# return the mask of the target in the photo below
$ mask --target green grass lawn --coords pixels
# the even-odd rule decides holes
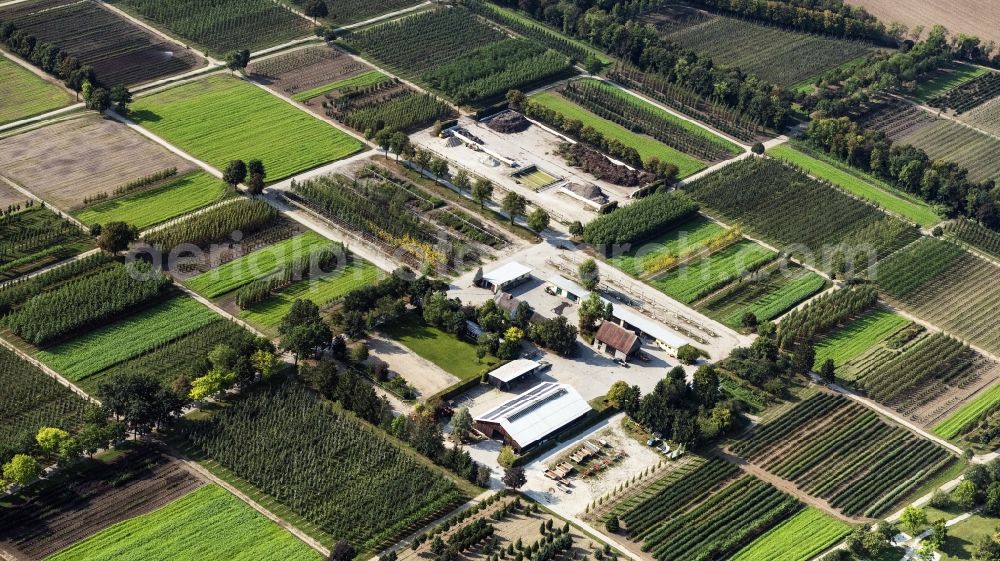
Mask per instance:
[[[1000,525],[1000,519],[977,514],[948,528],[948,536],[940,550],[942,556],[940,561],[967,561],[972,559],[972,553],[976,543],[982,536],[992,535]]]
[[[932,428],[932,432],[943,438],[950,439],[958,437],[966,426],[975,421],[981,414],[990,409],[1000,400],[1000,384],[995,384],[965,404],[939,424]]]
[[[423,358],[433,363],[462,380],[466,380],[480,376],[485,372],[493,369],[499,360],[491,356],[486,356],[481,363],[476,355],[476,346],[432,326],[427,325],[419,315],[411,314],[401,320],[382,327],[386,335],[404,345]]]
[[[80,380],[121,362],[137,356],[189,333],[219,318],[213,311],[195,300],[184,296],[176,296],[148,309],[111,324],[93,330],[83,335],[36,353],[38,359],[71,380]]]
[[[114,559],[118,561],[145,561],[151,559],[170,559],[174,561],[319,561],[322,557],[307,545],[245,504],[227,491],[215,485],[206,485],[150,513],[115,524],[66,549],[48,557],[47,561],[94,561]]]
[[[875,203],[882,207],[903,217],[907,220],[927,227],[939,223],[941,219],[930,205],[898,191],[883,182],[864,174],[830,158],[819,155],[807,154],[788,144],[782,144],[767,151],[771,156],[787,161],[803,169],[811,175],[830,182],[859,197]]]
[[[214,298],[242,287],[256,280],[267,277],[280,271],[286,264],[326,247],[332,247],[334,243],[315,232],[309,231],[258,250],[228,262],[214,269],[187,280],[184,284],[199,294],[208,298]]]
[[[678,117],[669,112],[647,102],[640,98],[630,94],[621,88],[606,82],[590,78],[585,78],[581,80],[596,85],[603,90],[608,92],[629,105],[651,112],[664,120],[680,127],[693,135],[709,140],[714,144],[734,155],[742,154],[743,150],[735,144],[699,126],[692,122]]]
[[[389,80],[387,76],[376,70],[371,70],[358,75],[304,91],[295,94],[291,96],[295,101],[304,102],[332,91],[350,87],[356,88],[375,85],[384,81]]]
[[[827,287],[826,279],[804,268],[795,267],[785,271],[775,271],[765,280],[758,282],[744,282],[732,292],[704,307],[705,313],[731,327],[736,328],[741,327],[743,316],[747,313],[753,313],[759,321],[771,321]]]
[[[70,105],[74,98],[57,86],[50,83],[15,63],[0,55],[0,115],[0,125],[46,113]]]
[[[732,557],[730,561],[808,561],[823,552],[849,533],[852,527],[811,507],[803,510],[755,540]]]
[[[642,244],[617,257],[613,257],[608,260],[611,264],[632,276],[638,276],[645,272],[648,264],[661,256],[670,254],[678,255],[699,245],[724,231],[723,227],[702,216],[698,216],[675,229],[665,233],[650,241]]]
[[[266,333],[276,335],[278,326],[296,299],[308,299],[321,306],[330,301],[335,299],[356,288],[372,284],[381,276],[381,272],[373,265],[354,256],[352,262],[332,275],[298,282],[274,295],[269,299],[246,310],[241,310],[240,317]]]
[[[231,160],[261,159],[265,166],[268,181],[276,181],[329,162],[344,158],[361,150],[362,143],[335,127],[245,81],[229,75],[215,75],[187,83],[147,96],[136,98],[129,113],[135,121],[170,142],[221,170]]]
[[[155,225],[202,208],[220,200],[225,195],[227,187],[222,181],[204,172],[200,171],[185,175],[162,186],[99,203],[74,213],[75,217],[85,224],[105,224],[116,221],[122,221],[142,229]]]
[[[696,159],[651,138],[636,134],[617,124],[600,117],[559,95],[550,91],[546,91],[531,97],[532,100],[561,114],[566,118],[579,119],[586,126],[590,126],[610,139],[617,139],[627,146],[635,148],[644,162],[654,157],[677,166],[679,171],[678,176],[682,178],[692,175],[705,168],[705,164]]]
[[[988,71],[979,67],[966,64],[954,63],[945,68],[945,70],[930,80],[918,84],[914,97],[921,102],[925,102],[937,95],[959,86],[970,80],[985,74]]]
[[[649,284],[683,303],[690,303],[705,295],[707,291],[720,287],[725,283],[734,279],[744,272],[763,262],[769,261],[775,257],[775,253],[751,241],[743,240],[728,247],[706,258],[699,258],[666,274],[662,277],[652,280]]]
[[[841,366],[864,353],[884,340],[890,335],[908,323],[906,319],[892,312],[882,309],[876,309],[864,316],[848,323],[818,341],[815,346],[816,356],[815,364],[817,369],[828,359],[832,359],[837,367]]]

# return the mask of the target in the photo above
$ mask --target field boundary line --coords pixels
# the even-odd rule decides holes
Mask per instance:
[[[58,87],[62,90],[77,98],[78,94],[73,90],[69,88],[61,81],[57,79],[40,68],[35,66],[18,55],[11,52],[5,47],[0,47],[0,51],[3,55],[3,57],[20,66],[49,83]]]
[[[0,344],[30,364],[38,368],[47,375],[54,379],[87,401],[101,407],[101,402],[88,394],[54,370],[35,358],[31,356],[0,336]]]
[[[47,209],[76,226],[84,233],[89,235],[89,227],[85,225],[80,221],[68,213],[49,203],[4,175],[0,174],[0,182],[6,183],[10,187],[31,199],[40,202],[46,210]]]
[[[0,289],[33,278],[91,256],[100,252],[100,248],[96,248],[50,265],[22,276],[17,277],[0,283]]]

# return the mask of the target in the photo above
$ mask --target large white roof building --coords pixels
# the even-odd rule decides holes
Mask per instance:
[[[489,437],[501,439],[517,451],[521,451],[542,441],[554,433],[578,420],[589,413],[593,409],[575,389],[568,385],[551,382],[547,382],[538,385],[526,392],[482,414],[475,417],[475,428]]]

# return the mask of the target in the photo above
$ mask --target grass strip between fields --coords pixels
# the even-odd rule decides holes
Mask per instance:
[[[803,169],[806,173],[830,182],[859,197],[875,203],[884,208],[924,227],[932,226],[942,220],[930,205],[915,200],[897,192],[887,185],[873,178],[862,177],[861,174],[831,159],[820,159],[813,155],[807,154],[792,146],[785,144],[772,148],[768,152],[771,156],[788,162]]]
[[[103,530],[47,558],[46,561],[95,561],[109,559],[121,561],[144,561],[150,559],[165,559],[211,561],[317,561],[322,559],[317,552],[219,486],[206,485],[150,513],[121,522]]]
[[[554,92],[546,91],[530,97],[533,101],[561,114],[566,118],[580,120],[584,125],[591,127],[610,139],[617,139],[625,145],[636,149],[644,163],[651,158],[656,158],[663,162],[674,164],[678,169],[678,177],[683,178],[694,174],[706,167],[704,163],[677,150],[648,137],[638,135],[615,123],[602,118]]]
[[[960,435],[969,425],[977,420],[981,414],[994,407],[1000,400],[1000,384],[996,384],[991,387],[961,407],[932,429],[932,433],[947,439],[953,439]]]
[[[40,115],[69,105],[74,100],[67,92],[0,55],[0,121],[0,125]]]
[[[376,70],[371,70],[361,74],[307,90],[293,95],[292,99],[299,102],[304,102],[330,92],[350,87],[362,87],[371,86],[385,81],[389,79],[386,75]]]
[[[176,296],[146,310],[36,353],[36,358],[71,380],[78,381],[121,362],[133,358],[187,334],[219,318],[211,309],[188,297]]]
[[[162,186],[99,203],[74,213],[75,218],[88,225],[120,221],[133,225],[141,230],[202,208],[222,199],[226,192],[227,187],[223,182],[204,172],[200,171],[183,176]]]

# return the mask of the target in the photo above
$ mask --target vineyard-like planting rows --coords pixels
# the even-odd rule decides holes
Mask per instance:
[[[827,281],[822,277],[806,269],[779,261],[778,265],[784,265],[773,270],[769,267],[755,274],[739,279],[703,300],[696,303],[696,307],[703,310],[710,316],[733,328],[739,328],[745,314],[752,313],[760,321],[771,321],[827,287]]]
[[[1000,95],[992,100],[985,103],[967,113],[961,117],[963,121],[970,123],[980,129],[996,136],[1000,136]]]
[[[338,26],[342,26],[371,19],[387,13],[407,8],[418,4],[420,0],[326,0],[330,16],[324,19]],[[307,0],[283,0],[292,4],[301,10],[307,4]]]
[[[82,252],[93,247],[94,243],[75,225],[42,206],[36,206],[7,216],[0,216],[0,282],[16,278]]]
[[[0,387],[5,388],[0,394],[0,464],[8,462],[18,442],[25,437],[32,437],[40,428],[49,426],[72,430],[82,425],[87,412],[91,407],[84,399],[1,345],[0,346]]]
[[[208,561],[317,561],[322,559],[317,552],[222,488],[214,485],[206,485],[156,511],[117,524],[47,558],[47,561],[97,561],[111,559],[126,561],[144,561],[152,558],[193,559]]]
[[[259,159],[265,164],[268,181],[276,181],[319,165],[346,157],[362,149],[362,144],[347,134],[244,81],[223,75],[217,75],[171,88],[136,100],[132,107],[132,116],[140,124],[174,144],[219,169],[233,159]]]
[[[1000,73],[986,71],[977,67],[974,71],[979,73],[976,77],[933,97],[927,102],[929,106],[942,109],[949,109],[958,114],[965,113],[982,104],[1000,95]]]
[[[901,142],[921,148],[934,160],[943,160],[956,163],[969,170],[968,176],[971,181],[982,181],[990,179],[1000,179],[1000,140],[984,134],[970,127],[945,119],[939,119],[933,124],[922,128],[901,138]]]
[[[347,413],[336,413],[314,395],[297,385],[287,384],[279,387],[260,387],[242,396],[227,407],[214,412],[209,420],[184,422],[179,435],[201,453],[280,502],[333,538],[348,540],[361,550],[370,552],[433,519],[466,500],[450,478],[414,459],[411,454],[396,447],[382,434]]]
[[[796,32],[743,20],[722,16],[714,16],[705,21],[666,31],[666,37],[711,59],[717,64],[741,69],[770,82],[785,86],[790,86],[810,79],[828,70],[863,56],[872,50],[872,46],[864,43]]]
[[[817,181],[773,159],[752,158],[734,163],[685,187],[686,191],[727,221],[740,224],[751,233],[786,249],[793,255],[824,270],[841,272],[854,260],[863,269],[872,258],[879,259],[915,240],[919,234],[914,228],[868,205]]]
[[[945,234],[961,243],[967,244],[974,249],[982,252],[996,260],[1000,261],[1000,234],[973,221],[964,218],[960,218],[948,223],[944,228]]]
[[[85,224],[105,224],[116,221],[122,221],[141,229],[155,225],[200,209],[220,200],[226,194],[226,185],[221,181],[204,172],[195,172],[162,185],[95,204],[74,213],[75,217]]]
[[[81,64],[91,66],[99,80],[110,87],[117,84],[134,85],[181,73],[201,65],[201,59],[182,47],[162,39],[91,0],[78,1],[64,0],[57,3],[26,3],[0,9],[0,21],[9,21],[19,29],[35,36],[38,40],[53,44],[69,55],[77,58]]]
[[[113,4],[137,13],[146,19],[174,34],[206,48],[217,55],[223,55],[228,51],[245,48],[254,51],[269,47],[297,38],[308,36],[313,27],[312,23],[273,0],[112,0]]]
[[[190,244],[203,248],[209,244],[228,239],[234,232],[239,232],[244,237],[275,224],[278,219],[278,212],[265,201],[240,198],[228,204],[218,206],[144,235],[142,241],[158,248],[166,255],[182,244]]]
[[[67,105],[72,101],[72,97],[59,87],[46,81],[15,63],[0,55],[0,97],[4,102],[0,109],[0,125],[2,125],[58,109]],[[0,204],[0,208],[7,205]]]
[[[760,426],[751,437],[733,446],[733,451],[774,474],[793,482],[803,491],[823,498],[846,515],[874,517],[884,513],[914,490],[925,480],[949,465],[955,458],[932,442],[917,437],[903,429],[886,423],[868,409],[840,396],[820,393],[798,403],[776,420]]]
[[[1000,296],[1000,268],[948,242],[930,238],[924,238],[884,262],[878,268],[877,283],[888,298],[908,311],[962,339],[995,353],[1000,352],[1000,317],[994,313],[993,306]]]

